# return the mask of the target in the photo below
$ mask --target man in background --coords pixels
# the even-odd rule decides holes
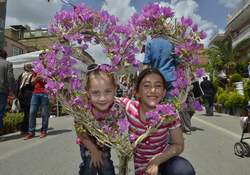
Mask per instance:
[[[3,133],[2,128],[3,130],[3,117],[6,110],[7,100],[8,95],[11,94],[15,94],[13,93],[14,91],[15,81],[13,71],[13,67],[12,63],[11,63],[6,60],[7,56],[7,52],[2,49],[0,49],[0,135],[4,134]]]
[[[213,110],[214,100],[215,92],[212,82],[208,80],[208,77],[203,77],[203,80],[200,85],[202,89],[204,94],[203,97],[204,102],[206,111],[206,115],[209,116],[213,116]]]

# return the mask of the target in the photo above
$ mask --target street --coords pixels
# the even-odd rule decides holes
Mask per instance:
[[[76,175],[78,171],[78,167],[80,162],[80,155],[78,146],[75,143],[75,135],[72,123],[73,123],[72,117],[66,117],[50,118],[50,128],[48,137],[40,140],[39,135],[37,131],[37,136],[31,140],[24,141],[19,135],[19,133],[10,134],[5,136],[6,141],[0,143],[0,175]],[[211,117],[204,116],[202,111],[201,113],[196,113],[192,119],[193,131],[191,135],[184,135],[185,139],[185,152],[181,155],[190,160],[195,168],[197,175],[250,175],[250,157],[240,158],[234,155],[234,144],[240,140],[241,135],[241,131],[239,123],[239,117],[215,113],[215,116]],[[38,119],[37,129],[40,127],[40,119]],[[249,140],[245,140],[249,143]]]

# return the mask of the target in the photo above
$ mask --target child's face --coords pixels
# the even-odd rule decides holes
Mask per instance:
[[[142,105],[143,105],[150,110],[154,109],[158,103],[159,104],[161,102],[165,95],[166,91],[164,87],[164,83],[160,75],[154,73],[152,74],[146,75],[142,80],[139,86],[139,89],[137,93],[136,92],[137,98],[138,96],[141,101]]]
[[[89,87],[88,92],[91,104],[95,107],[94,108],[100,112],[106,112],[113,103],[114,101],[116,90],[114,83],[110,77],[103,75],[92,75],[94,76],[90,76]]]

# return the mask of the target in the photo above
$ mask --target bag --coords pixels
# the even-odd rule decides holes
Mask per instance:
[[[16,98],[15,98],[12,103],[11,112],[17,113],[21,111],[20,103],[18,99]]]

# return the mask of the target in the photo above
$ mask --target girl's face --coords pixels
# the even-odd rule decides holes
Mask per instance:
[[[136,95],[140,100],[141,104],[148,110],[153,110],[156,106],[156,105],[160,103],[165,96],[166,90],[164,87],[164,82],[161,77],[161,76],[155,73],[153,73],[145,76],[140,83],[139,88],[137,93],[136,91]]]
[[[115,96],[116,91],[116,87],[114,84],[114,83],[110,77],[103,75],[93,75],[88,78],[90,78],[89,85],[88,93],[91,104],[94,106],[95,110],[99,111],[100,112],[106,112],[110,107],[113,104]]]

